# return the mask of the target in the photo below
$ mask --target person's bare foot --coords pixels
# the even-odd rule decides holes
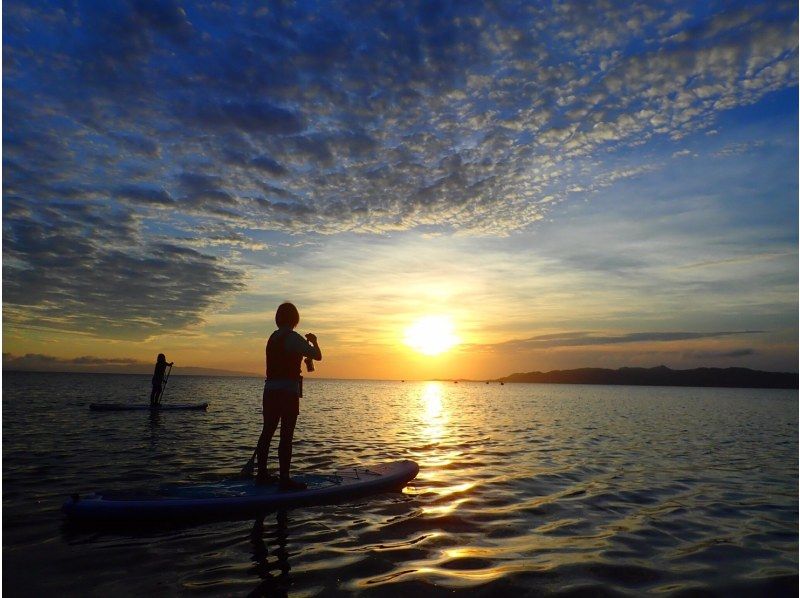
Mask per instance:
[[[255,477],[255,485],[268,485],[276,483],[278,481],[276,477],[270,473],[264,472],[258,472]]]
[[[290,478],[286,478],[280,480],[279,486],[282,491],[295,491],[307,489],[307,485],[305,483],[294,480]]]

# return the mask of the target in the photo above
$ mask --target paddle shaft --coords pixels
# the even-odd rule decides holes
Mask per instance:
[[[166,375],[162,383],[161,389],[157,398],[156,403],[156,404],[160,404],[160,403],[170,375],[172,367],[171,363],[170,365]]]

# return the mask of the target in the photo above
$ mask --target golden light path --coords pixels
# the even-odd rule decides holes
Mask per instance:
[[[420,454],[415,456],[424,472],[419,481],[434,485],[437,498],[421,508],[425,515],[438,517],[447,515],[468,499],[469,492],[476,484],[471,481],[461,482],[453,484],[449,483],[446,467],[461,458],[463,451],[457,448],[448,448],[448,429],[452,414],[446,404],[444,385],[440,382],[430,381],[423,386],[419,399],[420,432],[427,442]]]
[[[417,351],[426,355],[437,355],[451,348],[460,342],[454,331],[454,324],[448,316],[433,315],[421,317],[405,330],[404,343]]]
[[[445,427],[449,419],[449,412],[443,411],[442,398],[442,385],[437,382],[427,382],[424,388],[422,396],[422,400],[424,411],[422,416],[425,426],[425,434],[430,441],[440,441],[445,433]]]

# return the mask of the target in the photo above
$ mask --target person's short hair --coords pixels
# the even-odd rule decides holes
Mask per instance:
[[[288,326],[294,328],[298,325],[300,317],[299,318],[299,313],[295,305],[289,302],[284,302],[277,309],[275,317],[275,321],[278,327]]]

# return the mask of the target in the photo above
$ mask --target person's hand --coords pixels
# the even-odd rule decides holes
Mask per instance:
[[[173,366],[174,364],[174,362],[169,362],[168,364],[169,366]]]
[[[315,334],[309,333],[305,335],[306,340],[311,343],[313,344],[317,344],[317,338]]]

